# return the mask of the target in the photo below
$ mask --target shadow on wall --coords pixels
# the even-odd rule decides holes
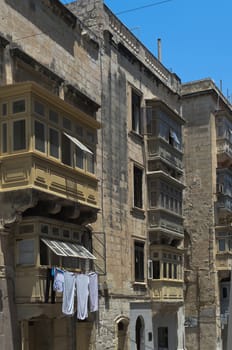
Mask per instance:
[[[7,4],[24,17],[29,21],[36,25],[41,32],[48,36],[58,44],[63,47],[72,55],[74,55],[74,42],[80,40],[80,33],[76,31],[74,33],[73,29],[76,25],[76,17],[57,0],[53,1],[47,0],[30,0],[26,1],[10,0],[5,0],[6,4]],[[28,33],[28,37],[31,34],[36,34],[34,33]]]

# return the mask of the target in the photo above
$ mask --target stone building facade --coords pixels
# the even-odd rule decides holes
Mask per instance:
[[[227,349],[227,338],[228,334],[231,258],[231,124],[232,110],[229,102],[211,80],[207,79],[182,85],[182,94],[183,114],[186,120],[184,131],[185,150],[184,154],[185,180],[186,185],[184,201],[186,258],[185,259],[185,291],[186,345],[188,349]]]
[[[1,277],[0,348],[29,350],[46,349],[97,349],[184,349],[183,239],[184,235],[182,209],[183,175],[183,153],[182,128],[184,121],[181,112],[181,83],[179,78],[165,68],[162,64],[117,18],[100,0],[76,0],[66,7],[58,0],[29,0],[22,2],[14,0],[2,0],[1,4],[0,43],[1,167]],[[62,316],[60,295],[51,303],[51,295],[46,295],[46,272],[55,264],[78,272],[94,269],[99,275],[99,312],[91,314],[84,322]],[[87,249],[86,264],[63,261],[51,257],[51,244],[56,234],[56,241],[79,244],[82,250]],[[44,255],[45,247],[50,252],[47,261]],[[91,251],[95,259],[87,259]]]

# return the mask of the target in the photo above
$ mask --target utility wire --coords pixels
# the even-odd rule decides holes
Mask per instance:
[[[116,15],[120,15],[126,13],[132,12],[146,8],[155,6],[160,5],[164,3],[170,2],[174,0],[164,0],[162,1],[157,2],[150,4],[146,5],[135,8],[130,9],[118,12],[117,14],[116,12]]]

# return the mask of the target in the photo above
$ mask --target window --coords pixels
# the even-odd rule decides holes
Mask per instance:
[[[135,242],[134,247],[134,259],[135,277],[135,281],[139,282],[143,282],[144,280],[144,243],[142,242]]]
[[[20,100],[13,102],[12,106],[12,110],[13,114],[24,112],[25,112],[25,100]]]
[[[7,151],[7,124],[5,123],[3,124],[2,125],[2,153],[6,153]]]
[[[158,349],[161,350],[168,350],[168,327],[158,327]]]
[[[18,240],[17,243],[17,264],[20,265],[33,265],[35,262],[35,243],[34,239],[25,239],[23,240]]]
[[[132,92],[132,130],[139,134],[141,134],[141,96],[137,94],[133,89]]]
[[[160,262],[158,261],[153,261],[153,279],[160,279]]]
[[[93,173],[94,173],[94,155],[89,153],[86,153],[87,169],[88,172]]]
[[[173,278],[176,279],[177,279],[177,264],[174,264],[173,267]]]
[[[49,120],[54,123],[58,124],[59,120],[59,116],[57,112],[53,110],[49,110]]]
[[[64,135],[62,135],[62,162],[67,165],[71,166],[72,164],[71,147],[71,140],[67,137]]]
[[[68,119],[64,117],[63,118],[63,127],[66,129],[71,130],[71,121]]]
[[[172,279],[172,264],[170,263],[168,263],[168,278],[171,279]]]
[[[7,115],[7,103],[3,103],[2,106],[2,115],[3,117]]]
[[[25,125],[25,120],[20,120],[18,121],[14,121],[13,124],[13,150],[15,151],[22,150],[26,148]]]
[[[50,128],[49,131],[49,140],[50,150],[50,154],[52,157],[59,158],[59,132],[54,129]]]
[[[45,107],[43,103],[42,105],[42,103],[38,101],[34,101],[34,109],[35,113],[36,113],[41,116],[45,116]]]
[[[167,264],[165,261],[163,264],[163,278],[167,278]]]
[[[142,169],[138,168],[139,167],[134,166],[134,207],[141,208],[143,207],[142,196],[142,183],[143,173]]]
[[[78,147],[77,146],[75,151],[76,161],[76,166],[79,168],[83,169],[84,167],[84,152]]]
[[[218,242],[219,251],[225,251],[225,239],[219,239]]]
[[[223,287],[222,290],[222,298],[224,299],[228,297],[228,291],[227,287]]]
[[[157,205],[157,197],[156,192],[152,191],[150,193],[150,206],[152,207],[156,207]]]
[[[35,149],[41,152],[45,152],[45,128],[44,124],[41,123],[37,121],[35,121]]]

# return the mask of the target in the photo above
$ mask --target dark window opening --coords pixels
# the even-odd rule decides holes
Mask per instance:
[[[37,121],[35,121],[35,149],[40,151],[41,152],[45,152],[45,128],[43,124]]]
[[[19,121],[15,121],[13,124],[13,150],[15,151],[22,150],[26,148],[26,141],[25,124],[25,120],[21,120]]]
[[[135,281],[142,282],[144,281],[144,243],[142,242],[135,242],[134,249],[134,257],[135,275]]]
[[[135,166],[134,167],[134,206],[138,208],[142,208],[143,207],[142,196],[142,185],[143,171]]]
[[[160,279],[160,262],[158,261],[153,261],[153,279]]]
[[[20,113],[25,111],[25,100],[20,100],[13,102],[13,104],[12,108],[13,114]]]
[[[132,130],[139,134],[141,134],[141,96],[136,93],[136,92],[132,90]]]
[[[64,135],[62,135],[62,162],[67,165],[71,166],[72,164],[71,146],[71,141]]]

